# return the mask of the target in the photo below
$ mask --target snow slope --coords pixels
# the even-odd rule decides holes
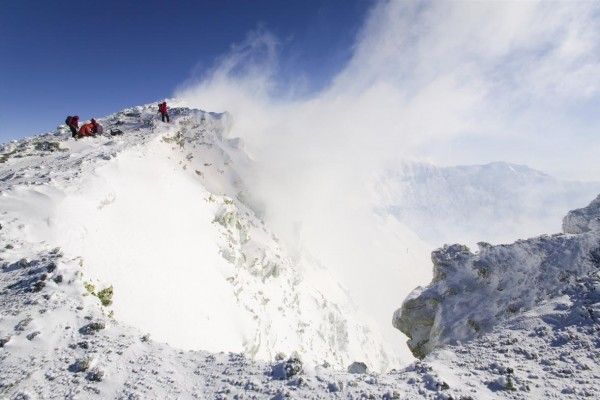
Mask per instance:
[[[64,131],[7,145],[2,152],[9,155],[1,167],[2,193],[0,201],[6,234],[20,243],[47,250],[58,246],[68,260],[79,260],[84,281],[98,291],[112,286],[115,296],[110,311],[117,320],[149,333],[155,339],[185,350],[236,351],[258,359],[270,360],[279,352],[302,351],[306,363],[318,364],[324,362],[344,368],[355,360],[361,360],[376,370],[400,363],[401,354],[382,339],[377,327],[358,311],[343,290],[322,266],[300,258],[293,261],[249,205],[249,196],[237,171],[248,167],[251,162],[241,148],[239,139],[226,139],[229,121],[227,114],[213,114],[186,109],[172,109],[173,124],[156,122],[153,105],[126,110],[100,120],[106,131],[119,128],[124,134],[76,141],[63,139]]]
[[[65,129],[2,146],[0,155],[0,398],[19,399],[71,398],[160,399],[303,399],[374,398],[389,399],[594,398],[600,396],[600,341],[600,281],[595,250],[599,241],[599,199],[587,208],[570,213],[564,222],[564,234],[536,238],[503,246],[483,245],[476,255],[457,245],[435,251],[434,283],[414,293],[394,318],[421,348],[424,359],[386,373],[377,373],[397,357],[382,337],[383,333],[353,306],[348,292],[338,286],[336,272],[305,254],[291,256],[254,211],[252,194],[239,173],[251,165],[240,141],[227,138],[229,116],[186,109],[173,109],[173,125],[160,124],[150,106],[125,110],[101,120],[107,131],[118,128],[126,134],[73,141]],[[384,285],[402,288],[411,282],[391,282]],[[102,289],[113,287],[112,300]],[[406,306],[425,302],[420,310]]]
[[[381,176],[376,185],[379,198],[380,212],[391,214],[407,225],[425,241],[436,247],[449,243],[465,243],[472,245],[479,241],[494,243],[507,243],[521,237],[527,237],[560,230],[559,218],[573,208],[583,206],[600,191],[600,182],[581,182],[560,180],[526,166],[499,162],[483,165],[440,167],[431,164],[415,162],[405,162],[400,168],[389,170]]]
[[[79,258],[69,259],[59,249],[39,250],[38,244],[26,243],[13,239],[13,220],[3,219],[0,237],[7,246],[2,252],[0,307],[0,397],[12,399],[92,399],[96,398],[135,399],[244,399],[340,399],[376,398],[385,399],[496,399],[596,398],[600,393],[598,382],[600,351],[600,276],[597,271],[580,275],[557,296],[539,304],[530,310],[510,315],[473,340],[434,350],[424,360],[385,374],[371,373],[345,373],[326,366],[304,366],[294,357],[282,356],[269,363],[256,362],[239,353],[211,353],[203,351],[181,351],[153,340],[135,328],[129,327],[108,316],[108,311],[95,296],[85,295]],[[574,213],[567,223],[585,230],[596,224],[598,218],[585,211]]]

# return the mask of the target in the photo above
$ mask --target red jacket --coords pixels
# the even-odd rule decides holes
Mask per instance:
[[[92,136],[96,131],[95,127],[93,123],[88,123],[83,125],[82,126],[78,133],[80,137],[87,136]]]
[[[164,103],[159,104],[159,112],[164,115],[168,113],[168,108],[166,102],[162,102]]]
[[[79,127],[79,118],[77,117],[72,117],[70,121],[70,122],[69,126],[74,127],[76,129],[80,128]]]

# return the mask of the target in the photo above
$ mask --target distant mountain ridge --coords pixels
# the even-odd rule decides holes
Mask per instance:
[[[559,217],[574,208],[583,206],[600,191],[600,182],[582,182],[561,180],[526,166],[500,162],[495,162],[483,165],[440,167],[426,163],[412,162],[403,164],[401,168],[387,171],[376,183],[381,202],[379,211],[389,213],[407,225],[424,240],[436,246],[446,243],[473,243],[482,240],[494,243],[499,243],[546,232],[556,231],[560,228]]]

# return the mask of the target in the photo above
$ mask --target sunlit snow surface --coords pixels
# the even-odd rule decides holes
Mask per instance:
[[[115,318],[178,348],[241,352],[261,360],[271,359],[279,352],[302,352],[305,362],[315,364],[325,362],[343,368],[355,360],[363,360],[374,370],[382,370],[408,362],[412,358],[388,320],[398,300],[396,285],[401,273],[395,266],[382,271],[387,296],[369,293],[370,282],[358,296],[349,295],[342,277],[312,256],[297,254],[292,258],[250,206],[253,194],[240,177],[239,170],[251,168],[251,161],[240,147],[240,141],[227,139],[229,116],[175,108],[171,125],[154,120],[154,108],[150,106],[128,110],[101,120],[107,132],[119,128],[125,135],[60,141],[60,148],[37,153],[27,141],[12,145],[21,156],[13,156],[6,166],[15,172],[0,201],[10,218],[17,218],[24,226],[15,234],[23,241],[60,247],[67,257],[80,260],[83,277],[99,289],[112,285],[115,293],[112,308]],[[342,271],[351,277],[356,274],[376,279],[372,264],[369,271]],[[405,282],[403,292],[408,292],[415,282]],[[56,140],[52,136],[35,140]]]
[[[106,132],[119,128],[125,134],[72,141],[65,130],[3,145],[0,153],[0,231],[2,264],[0,302],[0,395],[10,398],[224,398],[243,393],[261,398],[354,397],[405,398],[471,395],[477,398],[512,396],[543,398],[559,393],[564,397],[595,396],[598,388],[586,383],[598,371],[594,335],[598,277],[573,277],[584,286],[527,312],[487,326],[487,335],[464,345],[453,345],[398,373],[356,375],[339,372],[355,361],[364,361],[372,372],[408,364],[411,359],[402,335],[392,327],[392,314],[413,287],[428,282],[431,272],[428,251],[440,240],[471,231],[472,236],[456,238],[469,241],[479,234],[487,241],[509,240],[560,222],[562,209],[578,207],[595,185],[561,182],[529,169],[502,163],[483,166],[444,168],[412,163],[398,170],[383,172],[363,189],[371,191],[372,207],[348,216],[333,206],[327,222],[339,220],[341,229],[318,233],[328,240],[291,251],[261,218],[260,197],[243,179],[254,168],[239,139],[228,139],[230,115],[174,108],[172,125],[157,121],[153,106],[131,108],[101,120]],[[279,380],[271,368],[278,352],[300,354],[306,370],[297,377]],[[92,293],[111,285],[114,289],[113,305],[103,306]],[[352,247],[339,251],[344,240],[354,243],[365,237],[364,250]],[[550,252],[560,241],[544,239]],[[577,362],[564,359],[563,352],[575,353]],[[544,198],[543,206],[548,210],[539,211],[533,203]],[[541,361],[538,351],[552,345]],[[348,219],[356,222],[356,231],[349,229]],[[575,382],[570,377],[577,372],[583,378]],[[536,385],[539,378],[552,384]],[[88,330],[98,322],[98,332]]]

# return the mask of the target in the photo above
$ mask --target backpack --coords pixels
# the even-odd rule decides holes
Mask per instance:
[[[65,124],[68,126],[70,126],[70,124],[72,120],[72,116],[68,116],[65,121]]]

